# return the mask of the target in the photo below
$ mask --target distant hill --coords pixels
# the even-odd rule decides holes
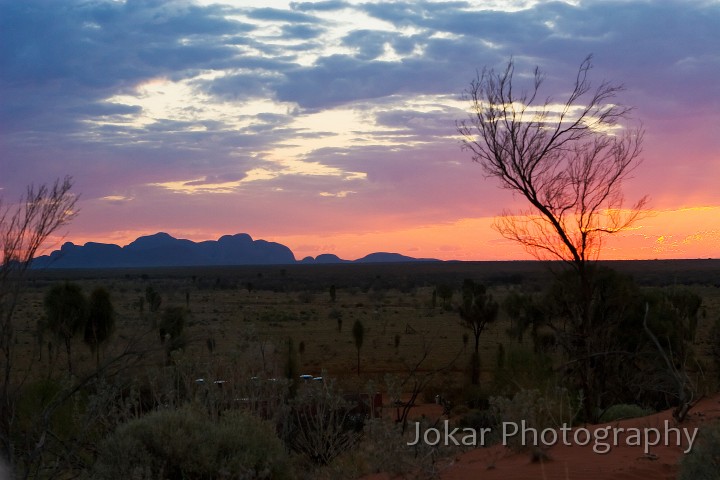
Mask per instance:
[[[321,254],[314,258],[310,256],[303,258],[299,263],[308,264],[324,264],[347,263],[352,263],[352,261],[342,259],[337,256],[333,254]]]
[[[81,247],[69,242],[49,255],[36,258],[33,262],[33,268],[102,268],[127,267],[240,265],[291,264],[296,262],[294,255],[289,248],[281,244],[262,240],[253,240],[248,234],[226,235],[215,241],[194,242],[189,240],[175,238],[166,233],[160,233],[141,237],[124,247],[115,245],[90,242]]]
[[[419,259],[395,253],[381,252],[375,252],[354,261],[357,263],[394,263],[405,262],[428,261],[439,261],[434,259],[423,258]]]
[[[299,263],[308,264],[321,264],[350,263],[332,254],[323,254],[316,257],[307,257],[297,263],[293,252],[287,247],[278,243],[252,239],[250,235],[244,233],[224,236],[216,241],[207,241],[195,242],[184,239],[177,239],[166,233],[161,232],[153,235],[140,237],[125,247],[112,244],[89,242],[82,246],[67,242],[58,250],[54,251],[49,255],[38,257],[33,261],[32,268],[122,268],[145,267],[260,265],[289,264]],[[351,263],[383,263],[429,261],[433,259],[416,259],[395,253],[380,252],[367,255]]]

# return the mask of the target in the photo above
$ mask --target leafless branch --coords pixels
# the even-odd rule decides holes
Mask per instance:
[[[61,227],[69,222],[77,213],[76,207],[77,197],[71,193],[72,181],[70,177],[66,177],[62,180],[57,180],[51,185],[29,186],[25,194],[17,204],[10,204],[0,199],[0,354],[2,364],[2,382],[0,386],[0,441],[2,450],[12,465],[14,459],[12,441],[10,432],[15,418],[15,393],[19,387],[13,376],[13,348],[15,335],[14,314],[22,288],[23,277],[35,256],[49,238]]]
[[[644,197],[627,209],[623,207],[622,182],[628,178],[638,163],[642,148],[643,128],[624,128],[619,124],[627,119],[632,109],[616,102],[616,97],[624,87],[604,81],[594,88],[588,77],[592,64],[592,56],[587,56],[579,67],[572,90],[564,102],[558,102],[549,97],[539,102],[544,75],[536,68],[530,90],[518,91],[515,85],[515,65],[512,58],[502,71],[484,69],[471,84],[467,96],[470,101],[472,113],[468,120],[459,122],[457,126],[463,138],[463,147],[471,152],[473,160],[481,165],[486,176],[498,179],[501,187],[519,193],[530,203],[532,209],[514,214],[506,212],[495,224],[495,228],[506,238],[519,242],[528,252],[541,259],[549,257],[565,261],[582,271],[586,263],[596,259],[601,245],[601,236],[621,231],[637,220],[648,199]]]

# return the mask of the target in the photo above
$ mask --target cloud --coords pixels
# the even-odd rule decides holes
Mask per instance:
[[[344,198],[352,194],[357,193],[357,192],[349,190],[343,190],[345,191],[331,192],[320,192],[319,195],[323,197],[329,197]]]
[[[717,154],[720,144],[713,126],[720,123],[716,79],[720,77],[720,3],[699,1],[646,1],[512,2],[513,8],[502,8],[503,2],[348,2],[342,1],[292,2],[290,8],[202,5],[186,2],[22,1],[0,0],[0,165],[2,193],[15,198],[25,184],[72,174],[83,197],[99,211],[109,204],[145,225],[174,221],[190,225],[187,214],[208,227],[221,229],[227,223],[210,217],[242,219],[243,230],[281,228],[287,233],[304,230],[371,229],[389,225],[413,225],[492,215],[516,201],[484,178],[458,146],[454,123],[467,115],[460,95],[482,66],[499,66],[513,55],[521,80],[537,64],[547,72],[546,95],[563,97],[584,55],[595,53],[594,80],[608,79],[626,84],[621,100],[637,107],[633,114],[646,125],[646,160],[628,186],[628,199],[636,192],[649,193],[661,207],[689,201],[720,202],[720,194],[713,182],[720,176]]]
[[[101,198],[100,200],[110,203],[110,204],[121,205],[127,202],[134,200],[134,197],[129,197],[122,195],[109,195]]]
[[[323,12],[339,10],[349,7],[350,3],[342,1],[330,0],[325,1],[309,2],[291,2],[290,7],[295,10],[302,11],[323,11]]]
[[[324,31],[324,29],[300,24],[296,24],[292,25],[284,25],[282,28],[282,36],[305,40],[312,39],[319,37]]]
[[[274,8],[256,8],[247,10],[247,16],[252,19],[271,21],[279,21],[293,23],[316,23],[317,19],[313,16],[298,12]]]

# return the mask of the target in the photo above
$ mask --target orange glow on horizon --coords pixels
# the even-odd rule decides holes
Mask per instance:
[[[422,226],[400,229],[378,229],[373,232],[345,232],[330,234],[317,234],[274,235],[262,232],[233,232],[181,231],[160,227],[152,231],[131,229],[113,232],[79,232],[72,235],[50,239],[43,254],[58,248],[67,240],[81,246],[86,242],[112,243],[124,246],[141,236],[164,231],[177,238],[183,238],[195,241],[214,240],[225,234],[248,233],[254,238],[281,243],[291,248],[297,259],[327,253],[349,260],[357,259],[374,252],[392,252],[419,258],[434,258],[442,260],[480,261],[487,260],[525,260],[534,258],[515,242],[503,238],[491,227],[494,218],[463,219],[453,223]],[[616,234],[604,237],[600,259],[608,260],[703,258],[720,258],[720,206],[699,206],[671,210],[651,211],[632,227]]]

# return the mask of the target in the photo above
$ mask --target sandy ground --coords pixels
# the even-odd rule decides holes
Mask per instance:
[[[590,431],[601,429],[611,432],[608,441],[614,443],[613,434],[618,431],[617,444],[604,454],[593,452],[594,440],[585,446],[576,445],[574,439],[576,428],[567,432],[568,445],[560,435],[557,444],[542,450],[548,459],[533,461],[530,451],[517,453],[502,445],[476,448],[456,456],[439,476],[444,480],[475,479],[527,480],[531,479],[548,480],[675,480],[678,470],[678,463],[688,447],[687,435],[692,435],[694,430],[710,420],[720,417],[720,395],[703,399],[693,408],[685,421],[680,425],[675,424],[669,410],[645,417],[585,427]],[[413,414],[424,414],[431,418],[442,413],[434,404],[415,408]],[[654,441],[654,433],[648,432],[649,437],[645,437],[645,429],[658,429],[662,436],[659,445],[645,447],[646,439]],[[391,479],[388,475],[376,475],[367,478],[375,480]],[[681,445],[677,445],[677,433],[671,427],[680,427]],[[669,432],[669,445],[665,445],[664,433]],[[634,429],[638,429],[643,433],[639,438]],[[579,441],[584,442],[584,434],[579,434]],[[633,445],[639,441],[642,445]]]

